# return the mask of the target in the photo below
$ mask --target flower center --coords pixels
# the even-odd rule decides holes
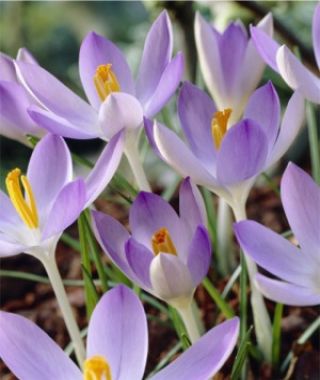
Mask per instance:
[[[168,231],[164,226],[157,231],[153,234],[152,239],[152,245],[153,251],[155,255],[159,254],[159,252],[168,253],[168,254],[177,255],[176,249],[170,235]]]
[[[12,203],[20,217],[27,226],[31,229],[35,229],[39,227],[39,221],[37,209],[36,205],[35,200],[31,186],[26,176],[22,175],[20,169],[17,168],[8,173],[6,180],[6,185],[8,193]],[[21,182],[25,193],[24,197],[21,188]]]
[[[83,379],[86,380],[112,380],[111,370],[109,365],[108,363],[103,356],[101,356],[97,355],[85,360],[84,365]]]
[[[227,127],[228,121],[232,111],[230,108],[229,108],[222,111],[218,111],[214,113],[211,123],[211,130],[212,136],[216,149],[219,149],[221,145],[224,136],[227,130]]]
[[[120,86],[117,78],[115,74],[112,69],[112,64],[107,64],[105,65],[99,65],[96,70],[94,77],[94,82],[96,89],[101,101],[103,101],[113,92],[120,92]]]

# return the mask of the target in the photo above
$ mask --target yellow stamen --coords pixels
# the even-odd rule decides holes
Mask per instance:
[[[116,75],[112,69],[112,64],[107,64],[105,65],[99,65],[96,70],[94,77],[94,82],[96,89],[101,101],[103,101],[107,98],[110,93],[115,92],[120,92],[120,86]]]
[[[228,121],[232,111],[231,109],[226,109],[224,110],[215,112],[211,122],[211,128],[212,138],[213,138],[216,149],[219,149],[221,145],[224,136],[227,130],[227,127]]]
[[[97,355],[85,360],[84,365],[84,370],[83,375],[84,380],[112,380],[111,370],[109,365],[108,363],[103,356],[102,356]]]
[[[34,229],[38,228],[39,224],[38,214],[35,200],[31,186],[26,176],[21,176],[21,170],[17,168],[8,173],[6,180],[6,185],[8,193],[12,203],[20,217],[23,221],[29,228]],[[19,179],[20,179],[25,193],[25,198],[23,195]]]
[[[156,231],[152,237],[152,246],[154,254],[156,255],[160,252],[176,255],[177,255],[176,249],[170,235],[168,231],[164,226],[157,231]]]

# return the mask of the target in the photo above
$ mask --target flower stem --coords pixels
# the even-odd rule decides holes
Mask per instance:
[[[232,227],[231,229],[232,221],[232,217],[231,210],[227,202],[220,196],[218,203],[217,228],[217,233],[218,239],[217,243],[218,247],[217,251],[218,257],[219,262],[218,263],[221,273],[224,276],[230,272],[233,259],[231,252],[232,250]]]
[[[192,308],[192,304],[188,303],[187,305],[175,306],[184,324],[188,334],[190,340],[192,344],[196,342],[200,337],[199,330],[197,324]]]
[[[68,331],[71,339],[75,348],[75,352],[78,363],[80,367],[81,367],[85,359],[85,351],[83,342],[80,333],[80,331],[76,322],[66,293],[61,278],[54,256],[49,255],[41,260],[46,270],[60,308]]]
[[[130,140],[126,145],[125,153],[132,171],[138,186],[141,191],[146,191],[151,192],[151,188],[145,174],[139,155],[138,146],[137,142],[135,141]]]
[[[257,272],[257,267],[254,261],[247,255],[245,255],[245,259],[249,277],[251,288],[251,303],[253,314],[254,323],[256,336],[257,338],[258,344],[267,362],[271,362],[272,340],[272,328],[270,318],[268,314],[266,306],[262,295],[258,289],[255,283],[254,278]],[[244,204],[238,204],[235,206],[233,206],[233,211],[237,222],[246,219],[246,213]]]

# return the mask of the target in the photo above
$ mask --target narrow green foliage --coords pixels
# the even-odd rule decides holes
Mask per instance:
[[[240,378],[241,374],[242,373],[245,366],[246,361],[251,344],[250,338],[253,327],[251,326],[245,334],[241,342],[232,368],[231,379],[232,380],[236,380]]]
[[[311,159],[312,173],[314,180],[320,185],[320,154],[319,139],[317,125],[316,115],[316,111],[313,105],[308,102],[306,110],[307,114],[308,134],[309,138],[310,152]]]
[[[213,246],[213,250],[215,257],[216,262],[219,268],[219,256],[217,250],[218,250],[217,237],[217,233],[216,216],[212,201],[212,195],[210,191],[204,188],[201,188],[201,190],[203,197],[207,215],[208,219],[208,229],[211,239]]]
[[[67,233],[63,233],[61,237],[61,241],[70,247],[79,252],[80,252],[80,248],[81,249],[79,241],[75,239],[68,234]]]
[[[169,306],[169,315],[172,322],[180,340],[183,348],[183,350],[185,350],[191,346],[191,343],[188,337],[188,335],[184,325],[177,311],[173,307]]]
[[[242,251],[240,251],[240,262],[241,266],[240,281],[240,342],[241,346],[246,340],[247,328],[247,322],[248,318],[247,314],[248,310],[247,285],[247,271],[245,259],[244,255]],[[241,365],[242,371],[242,379],[247,379],[247,366],[245,360],[242,366]]]
[[[283,304],[277,303],[275,309],[274,317],[273,321],[272,338],[272,363],[275,370],[278,366],[280,357],[281,345],[281,323],[283,311]]]
[[[270,187],[279,198],[280,196],[280,191],[278,186],[272,178],[265,172],[264,171],[261,175],[266,181],[269,185]]]
[[[82,265],[81,267],[82,269],[84,280],[85,287],[86,301],[86,307],[88,319],[89,320],[94,309],[99,300],[99,296],[93,280],[88,270]]]

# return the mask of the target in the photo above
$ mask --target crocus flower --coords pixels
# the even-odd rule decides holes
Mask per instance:
[[[207,22],[206,22],[198,12],[195,19],[195,38],[201,69],[206,85],[220,110],[231,108],[233,111],[231,117],[232,122],[238,121],[242,114],[245,106],[249,97],[257,86],[262,76],[265,65],[254,45],[252,41],[248,36],[244,26],[241,21],[231,22],[223,33],[220,33]],[[273,32],[273,24],[272,15],[268,14],[258,25],[256,29],[264,31],[268,35],[272,36]]]
[[[303,306],[320,304],[320,284],[319,280],[320,260],[320,188],[307,173],[290,162],[281,180],[281,199],[291,228],[299,243],[299,247],[291,243],[281,236],[267,228],[253,221],[243,221],[235,225],[234,229],[238,240],[245,253],[251,257],[259,266],[280,279],[273,279],[261,274],[257,274],[256,278],[258,286],[266,297],[272,300],[289,305]]]
[[[34,100],[28,93],[24,87],[18,81],[14,64],[14,60],[10,57],[0,52],[0,95],[1,99],[0,106],[0,134],[4,136],[21,142],[27,145],[26,135],[31,135],[39,137],[43,136],[46,131],[35,123],[31,118],[27,110],[29,106],[35,104]],[[27,49],[23,48],[19,50],[16,60],[37,64],[30,52]]]
[[[211,253],[210,240],[205,226],[205,215],[201,197],[197,188],[187,179],[182,182],[180,189],[180,216],[178,216],[170,204],[154,193],[140,192],[130,208],[129,215],[129,223],[132,235],[115,219],[101,212],[93,211],[94,228],[96,237],[104,251],[110,258],[130,279],[149,292],[167,302],[179,310],[183,318],[189,313],[189,309],[195,289],[207,273],[209,268]],[[197,340],[197,331],[189,332],[191,340]]]
[[[264,33],[265,32],[252,26],[251,32],[255,45],[265,62],[274,70],[279,73],[289,86],[294,90],[298,89],[303,95],[307,99],[315,103],[320,104],[320,84],[319,71],[316,75],[303,65],[295,55],[284,45],[280,46],[277,42]],[[320,69],[320,5],[317,3],[313,18],[312,30],[313,44],[316,61],[319,69]]]
[[[209,96],[191,83],[184,83],[181,90],[178,101],[178,110],[181,126],[186,137],[186,145],[174,132],[157,122],[145,121],[149,141],[158,155],[184,177],[190,176],[193,181],[208,188],[225,199],[234,210],[245,203],[249,191],[257,176],[277,161],[286,151],[290,146],[302,125],[304,114],[304,103],[303,98],[298,92],[294,93],[289,102],[280,127],[280,102],[276,91],[270,82],[255,91],[250,97],[244,113],[244,118],[234,126],[228,122],[233,109],[218,110]]]
[[[51,338],[32,322],[21,316],[5,312],[0,312],[0,356],[13,373],[21,380],[126,380],[142,380],[147,358],[148,342],[147,319],[139,298],[127,287],[119,285],[106,293],[97,304],[89,323],[87,342],[87,358],[84,362],[82,372]],[[212,329],[198,342],[187,350],[171,364],[150,378],[150,380],[182,380],[188,379],[206,380],[211,377],[220,369],[231,353],[237,341],[239,326],[238,317],[223,323]]]

